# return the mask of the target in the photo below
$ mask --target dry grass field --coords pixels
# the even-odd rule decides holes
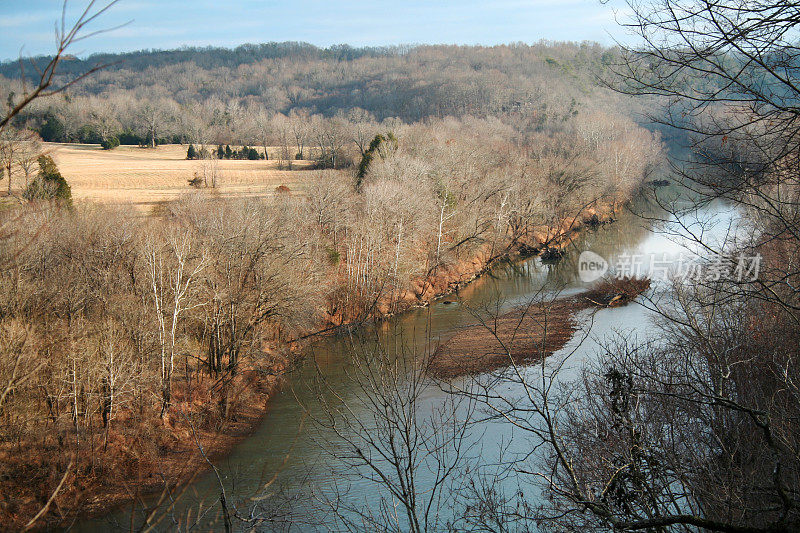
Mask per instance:
[[[188,182],[196,173],[202,175],[203,162],[186,160],[187,145],[164,145],[152,150],[131,146],[121,146],[111,151],[102,150],[98,145],[60,144],[47,143],[47,149],[71,187],[74,201],[89,200],[114,204],[131,204],[143,210],[149,210],[157,204],[174,199],[193,189]],[[278,170],[278,161],[221,160],[216,162],[219,175],[216,192],[223,197],[242,196],[266,196],[275,194],[275,188],[285,184],[294,193],[303,193],[309,174],[310,162],[295,162],[295,168],[300,170]]]

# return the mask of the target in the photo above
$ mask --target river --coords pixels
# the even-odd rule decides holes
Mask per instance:
[[[229,500],[242,513],[252,506],[254,496],[277,517],[284,516],[292,525],[280,524],[276,528],[298,531],[324,530],[335,526],[333,519],[318,514],[320,498],[329,497],[331,488],[346,486],[346,501],[354,505],[376,505],[382,493],[378,485],[362,478],[344,477],[324,448],[333,437],[304,416],[305,408],[320,416],[314,388],[308,385],[319,370],[344,399],[356,393],[345,372],[353,340],[345,335],[320,339],[307,350],[305,361],[289,374],[287,385],[272,398],[268,412],[252,435],[237,445],[226,459],[216,462]],[[544,287],[556,287],[564,294],[576,293],[588,286],[578,278],[577,258],[582,250],[592,250],[613,265],[628,257],[680,253],[687,244],[685,239],[629,212],[620,214],[616,223],[585,231],[570,246],[568,255],[556,265],[544,265],[537,259],[499,265],[491,272],[461,290],[459,295],[434,302],[430,307],[405,313],[377,327],[360,329],[353,334],[365,342],[401,336],[406,345],[422,347],[446,340],[461,327],[475,322],[473,311],[487,305],[505,311],[523,304]],[[567,376],[574,375],[586,359],[593,357],[603,339],[616,334],[646,338],[655,332],[651,314],[644,306],[635,303],[627,306],[600,310],[582,323],[582,328],[564,350],[575,350]],[[174,519],[181,523],[194,522],[199,512],[204,517],[195,525],[197,530],[223,530],[219,517],[219,484],[213,472],[202,473],[181,496],[172,515],[164,517],[155,530],[177,529]],[[491,462],[502,445],[514,452],[531,444],[523,440],[516,444],[513,428],[492,422],[491,427],[478,428],[481,450],[473,460]],[[70,531],[87,532],[129,529],[131,524],[141,524],[144,515],[140,506],[129,506],[103,517],[79,522]],[[725,205],[713,204],[702,208],[695,216],[702,219],[712,218],[717,221],[717,233],[724,234],[735,216]],[[435,407],[445,401],[448,395],[436,386],[430,386],[424,394],[423,405]],[[636,210],[654,214],[654,210],[643,199],[635,203]],[[251,526],[234,521],[234,529],[250,530]],[[664,282],[656,280],[653,287],[657,292]],[[273,526],[261,525],[255,530],[269,530]],[[576,339],[584,337],[585,341],[578,347]]]

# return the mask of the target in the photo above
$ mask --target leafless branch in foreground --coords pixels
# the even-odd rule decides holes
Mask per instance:
[[[68,52],[76,43],[120,27],[108,28],[97,30],[90,30],[89,26],[121,0],[114,0],[104,3],[99,3],[95,0],[91,0],[75,22],[71,23],[67,20],[67,0],[63,1],[60,21],[55,26],[56,49],[54,55],[43,68],[39,68],[33,60],[30,67],[36,72],[32,78],[26,74],[25,61],[21,56],[19,61],[21,78],[24,94],[23,98],[9,109],[0,121],[0,131],[6,128],[10,121],[21,112],[36,99],[53,95],[62,92],[98,71],[107,68],[107,64],[97,65],[77,76],[61,81],[57,77],[59,64],[63,61]]]

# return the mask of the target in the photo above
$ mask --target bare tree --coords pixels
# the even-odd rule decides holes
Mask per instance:
[[[194,178],[190,180],[190,184],[197,186],[216,188],[218,184],[223,178],[223,173],[220,168],[218,160],[215,155],[206,151],[203,155],[200,161],[196,166],[197,170],[194,174]]]
[[[25,62],[20,59],[20,64],[24,96],[10,108],[6,114],[0,120],[0,130],[4,130],[11,120],[37,99],[62,92],[106,66],[102,65],[93,67],[81,75],[59,83],[57,79],[58,66],[70,48],[79,42],[89,38],[102,32],[111,31],[110,29],[88,31],[88,27],[119,1],[99,2],[90,0],[75,22],[70,25],[67,19],[67,3],[63,2],[62,15],[60,21],[55,28],[56,42],[56,50],[53,56],[40,71],[34,62],[31,68],[36,71],[36,77],[32,78],[33,86],[28,86],[28,77],[25,71]]]
[[[270,155],[268,150],[270,142],[273,138],[274,132],[272,121],[272,116],[262,109],[253,114],[254,130],[254,137],[264,150],[265,158],[269,159]]]
[[[162,136],[168,133],[171,125],[178,115],[177,106],[172,100],[152,95],[146,95],[144,100],[138,104],[137,116],[139,123],[139,128],[150,147],[155,148]]]
[[[22,172],[24,179],[23,189],[29,185],[38,166],[38,159],[44,152],[41,139],[38,134],[30,130],[26,130],[19,146],[16,151],[16,164]]]
[[[294,154],[292,153],[291,138],[292,137],[290,120],[283,114],[277,113],[270,119],[270,127],[279,142],[280,154],[280,167],[291,170],[293,166]]]
[[[341,162],[342,151],[347,142],[347,134],[343,120],[336,118],[326,120],[316,114],[311,121],[311,126],[315,142],[320,152],[318,159],[319,165],[324,168],[340,168]]]
[[[658,120],[687,132],[695,157],[674,168],[684,183],[703,203],[719,197],[736,204],[750,229],[743,237],[713,243],[703,225],[681,221],[680,214],[698,207],[659,200],[690,240],[711,258],[728,258],[736,252],[762,252],[768,269],[755,280],[713,279],[694,284],[676,283],[669,298],[648,301],[648,307],[660,317],[660,335],[653,343],[638,343],[626,337],[607,342],[602,357],[573,380],[564,375],[564,357],[542,363],[539,371],[502,373],[483,395],[487,408],[529,434],[535,453],[526,464],[516,463],[514,469],[536,481],[547,497],[530,511],[529,519],[556,531],[624,530],[766,532],[796,530],[800,521],[797,411],[798,407],[796,330],[797,326],[797,172],[796,92],[790,72],[798,51],[791,37],[797,25],[796,6],[789,2],[757,3],[666,0],[631,4],[634,15],[632,26],[644,40],[644,47],[628,50],[616,72],[624,77],[623,91],[663,97],[669,106]],[[632,160],[612,151],[613,168],[624,172]],[[500,383],[514,383],[521,392],[517,397],[504,394]]]
[[[373,116],[365,110],[358,108],[353,108],[346,115],[348,126],[351,132],[351,139],[356,145],[362,157],[367,150],[371,141],[377,132],[378,126]]]
[[[711,303],[715,311],[708,313],[709,300],[695,296],[681,295],[678,300],[691,308],[680,309],[663,324],[670,343],[638,343],[622,337],[607,341],[599,361],[584,368],[579,379],[562,378],[564,359],[542,365],[542,371],[500,378],[522,387],[520,397],[497,393],[499,383],[487,392],[492,410],[530,434],[533,444],[544,443],[544,449],[524,465],[514,466],[548,495],[537,505],[529,499],[530,519],[559,531],[615,530],[632,531],[661,528],[665,530],[760,531],[791,531],[797,527],[797,428],[791,421],[796,393],[795,381],[764,367],[742,321],[750,321],[740,307]],[[751,386],[754,369],[766,370],[767,380],[782,379],[778,395]],[[723,352],[733,339],[746,342],[734,352]],[[704,312],[691,313],[693,306],[703,306]],[[755,365],[739,373],[741,364]]]
[[[120,109],[118,109],[118,100],[114,98],[101,98],[93,97],[88,100],[87,105],[90,122],[94,127],[103,141],[107,140],[119,131],[120,126],[119,119]]]
[[[305,148],[306,142],[309,136],[310,116],[308,112],[304,110],[293,109],[288,116],[292,133],[297,150],[297,156],[301,159],[307,159]]]
[[[161,418],[165,416],[170,408],[172,396],[172,382],[183,315],[192,309],[205,304],[193,298],[199,275],[207,265],[207,258],[203,252],[198,253],[193,244],[191,236],[188,231],[176,231],[166,237],[165,243],[155,234],[150,234],[143,244],[142,252],[147,279],[151,289],[151,299],[158,330],[160,353],[162,399]]]
[[[30,345],[31,341],[28,329],[18,323],[4,324],[0,330],[3,349],[2,365],[0,363],[0,410],[4,407],[5,399],[14,393],[15,389],[24,385],[26,381],[32,379],[45,363],[41,361],[35,362]]]
[[[359,531],[367,528],[377,531],[441,531],[450,519],[446,512],[454,497],[452,486],[470,449],[467,434],[471,409],[471,403],[453,396],[440,407],[428,407],[424,401],[425,390],[433,385],[424,373],[428,355],[399,346],[395,350],[384,348],[381,340],[367,348],[354,340],[347,369],[349,381],[359,394],[344,396],[319,373],[316,395],[323,409],[318,417],[313,414],[316,410],[309,409],[309,415],[318,426],[335,437],[322,444],[341,465],[348,476],[373,482],[379,494],[376,504],[367,507],[351,502],[341,486],[330,487],[323,502],[346,531]]]
[[[8,195],[11,196],[12,182],[12,170],[17,157],[17,150],[22,140],[23,132],[14,128],[6,128],[0,131],[0,162],[2,162],[2,169],[8,180]]]
[[[10,127],[0,131],[0,160],[4,172],[8,179],[8,193],[10,197],[12,190],[12,178],[17,168],[22,171],[24,178],[23,188],[29,184],[32,175],[37,165],[39,156],[43,154],[41,140],[37,134],[30,130]]]

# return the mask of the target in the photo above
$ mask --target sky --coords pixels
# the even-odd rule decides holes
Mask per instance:
[[[83,57],[92,53],[211,45],[230,47],[245,43],[258,43],[274,41],[301,41],[320,46],[343,44],[370,46],[401,44],[478,44],[489,45],[516,42],[532,43],[541,40],[595,41],[606,44],[629,38],[615,21],[626,15],[624,0],[611,0],[604,4],[597,0],[450,0],[430,1],[408,0],[373,0],[368,2],[349,0],[301,0],[285,1],[263,0],[121,0],[91,26],[89,30],[103,30],[126,24],[121,28],[94,36],[77,44],[71,53]],[[0,60],[52,53],[55,41],[54,26],[61,16],[62,0],[0,0]],[[68,0],[67,21],[74,20],[90,0]],[[96,5],[104,5],[103,0],[96,0]]]

